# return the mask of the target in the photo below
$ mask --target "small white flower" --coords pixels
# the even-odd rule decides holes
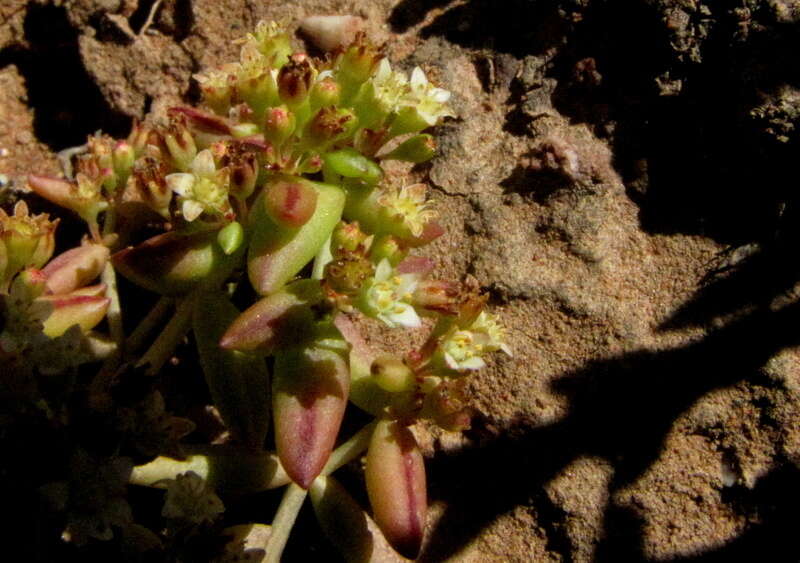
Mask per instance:
[[[505,330],[499,324],[494,316],[484,311],[482,311],[470,327],[471,331],[486,335],[486,340],[484,347],[485,351],[492,352],[500,350],[510,356],[513,354],[507,344],[503,341],[505,337]]]
[[[371,283],[366,284],[362,291],[361,308],[365,314],[377,318],[393,329],[399,326],[414,328],[421,326],[421,320],[410,302],[419,280],[417,274],[394,274],[391,266],[387,259],[383,259],[377,267]]]
[[[445,362],[449,368],[458,371],[465,371],[476,370],[482,368],[486,365],[481,356],[484,352],[485,339],[481,334],[463,330],[456,330],[446,337],[442,344],[442,349]]]
[[[378,198],[378,203],[383,206],[389,220],[401,221],[412,235],[418,237],[422,234],[425,227],[430,221],[436,218],[437,214],[435,210],[431,209],[430,203],[425,198],[426,184],[415,184],[401,189],[393,188],[387,188],[383,194]]]
[[[393,71],[387,58],[383,58],[379,63],[376,72],[370,80],[374,90],[375,97],[384,112],[388,113],[396,110],[400,102],[409,91],[408,80],[404,74],[400,72]]]
[[[409,91],[401,100],[400,105],[416,109],[417,113],[429,126],[433,126],[443,117],[455,115],[447,104],[451,95],[449,91],[433,86],[429,81],[420,67],[415,67],[412,72]]]
[[[455,326],[450,329],[441,340],[439,346],[439,352],[444,363],[449,369],[459,372],[471,371],[483,368],[486,364],[483,358],[486,354],[500,350],[511,356],[510,348],[503,341],[505,332],[492,315],[482,311],[467,329],[460,329]]]
[[[165,179],[168,187],[178,196],[184,218],[188,221],[193,221],[204,212],[223,215],[231,219],[233,213],[228,198],[228,188],[229,181],[227,169],[217,170],[210,150],[206,149],[198,153],[190,165],[188,173],[175,173],[167,175]]]

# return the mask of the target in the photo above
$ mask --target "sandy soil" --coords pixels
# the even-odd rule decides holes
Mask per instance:
[[[26,172],[56,172],[54,152],[79,143],[98,128],[124,137],[133,118],[159,119],[174,102],[198,100],[192,73],[236,56],[235,39],[261,19],[275,19],[294,29],[306,14],[357,14],[394,63],[407,70],[418,64],[452,93],[458,117],[439,128],[440,154],[431,164],[396,172],[430,184],[449,232],[429,250],[447,277],[476,277],[508,330],[514,358],[499,357],[469,385],[479,417],[463,437],[419,428],[427,457],[433,511],[423,561],[729,561],[768,552],[770,561],[798,561],[800,549],[794,535],[800,490],[800,202],[796,181],[800,107],[800,2],[789,0],[641,0],[619,3],[596,0],[400,0],[314,0],[298,2],[235,0],[164,0],[148,30],[141,34],[152,0],[0,1],[0,172],[11,187],[23,187]]]

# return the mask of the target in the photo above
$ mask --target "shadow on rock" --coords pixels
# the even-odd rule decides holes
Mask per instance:
[[[455,454],[438,456],[430,463],[433,480],[432,498],[444,500],[447,508],[434,533],[427,559],[438,560],[454,556],[499,516],[519,506],[529,506],[542,515],[559,511],[540,495],[543,487],[572,461],[581,456],[597,456],[607,460],[615,467],[610,493],[634,482],[660,455],[665,437],[677,418],[711,390],[762,377],[758,371],[772,356],[785,347],[800,344],[800,333],[794,329],[800,322],[800,302],[777,311],[759,310],[737,320],[699,341],[677,349],[660,352],[639,352],[608,360],[592,362],[583,369],[565,375],[554,384],[555,389],[569,398],[570,410],[565,418],[553,425],[531,428],[523,422],[500,430],[497,436],[474,448]],[[603,560],[642,560],[640,525],[632,513],[610,505],[605,516],[605,538],[597,549]],[[558,526],[545,516],[549,523],[538,522],[549,532],[550,543],[563,544]],[[440,476],[449,474],[464,476],[450,481]]]
[[[14,64],[25,78],[29,106],[34,112],[34,131],[38,140],[45,143],[54,151],[85,143],[88,136],[100,129],[115,137],[126,137],[130,130],[132,121],[130,117],[115,111],[108,105],[96,84],[83,66],[79,52],[77,31],[69,24],[65,8],[49,5],[31,5],[28,9],[24,24],[25,36],[29,47],[11,46],[0,51],[0,68]]]

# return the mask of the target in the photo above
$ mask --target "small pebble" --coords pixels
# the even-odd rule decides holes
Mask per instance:
[[[330,15],[328,16],[313,16],[305,18],[300,24],[300,30],[307,37],[320,49],[327,52],[349,45],[363,26],[363,21],[358,17],[347,15]]]
[[[0,174],[0,188],[3,188],[9,185],[10,182],[8,176],[4,174]]]
[[[0,157],[4,157],[8,156],[10,151],[6,148],[0,148]]]

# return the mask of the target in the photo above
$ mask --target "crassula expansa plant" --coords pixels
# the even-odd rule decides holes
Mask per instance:
[[[102,410],[112,399],[107,389],[123,370],[140,378],[156,378],[188,334],[195,344],[210,394],[229,434],[226,445],[186,446],[178,453],[164,449],[192,428],[163,417],[163,399],[154,398],[144,419],[166,421],[172,441],[147,452],[151,461],[128,469],[133,484],[167,487],[163,512],[175,534],[219,521],[226,496],[286,486],[277,514],[263,516],[270,529],[262,546],[269,561],[278,561],[298,511],[308,496],[323,529],[349,559],[369,559],[371,542],[366,513],[331,473],[365,454],[364,474],[373,519],[389,543],[404,557],[417,557],[423,537],[427,508],[425,466],[411,427],[420,420],[456,432],[469,426],[462,378],[485,366],[487,354],[506,349],[501,329],[474,283],[431,278],[434,263],[416,251],[443,234],[424,184],[398,186],[384,180],[384,161],[426,162],[435,154],[435,140],[424,131],[452,115],[448,92],[431,84],[421,68],[399,73],[363,35],[320,60],[293,50],[289,36],[274,24],[262,23],[241,41],[240,61],[196,75],[204,99],[201,108],[175,107],[162,127],[137,124],[126,141],[95,134],[75,161],[74,177],[59,178],[30,175],[28,184],[38,195],[77,214],[89,228],[83,244],[52,259],[56,221],[30,213],[23,202],[10,214],[0,213],[0,282],[5,304],[0,356],[23,376],[104,361],[90,388],[90,403]],[[372,351],[361,334],[364,317],[396,330],[428,330],[424,345],[405,354]],[[124,330],[126,300],[117,291],[117,274],[162,298],[131,333]],[[340,439],[340,426],[350,403],[375,419],[347,439]],[[102,520],[107,528],[123,527],[129,519],[115,512]],[[106,336],[92,332],[105,317]],[[81,526],[72,522],[71,534],[77,537]]]

